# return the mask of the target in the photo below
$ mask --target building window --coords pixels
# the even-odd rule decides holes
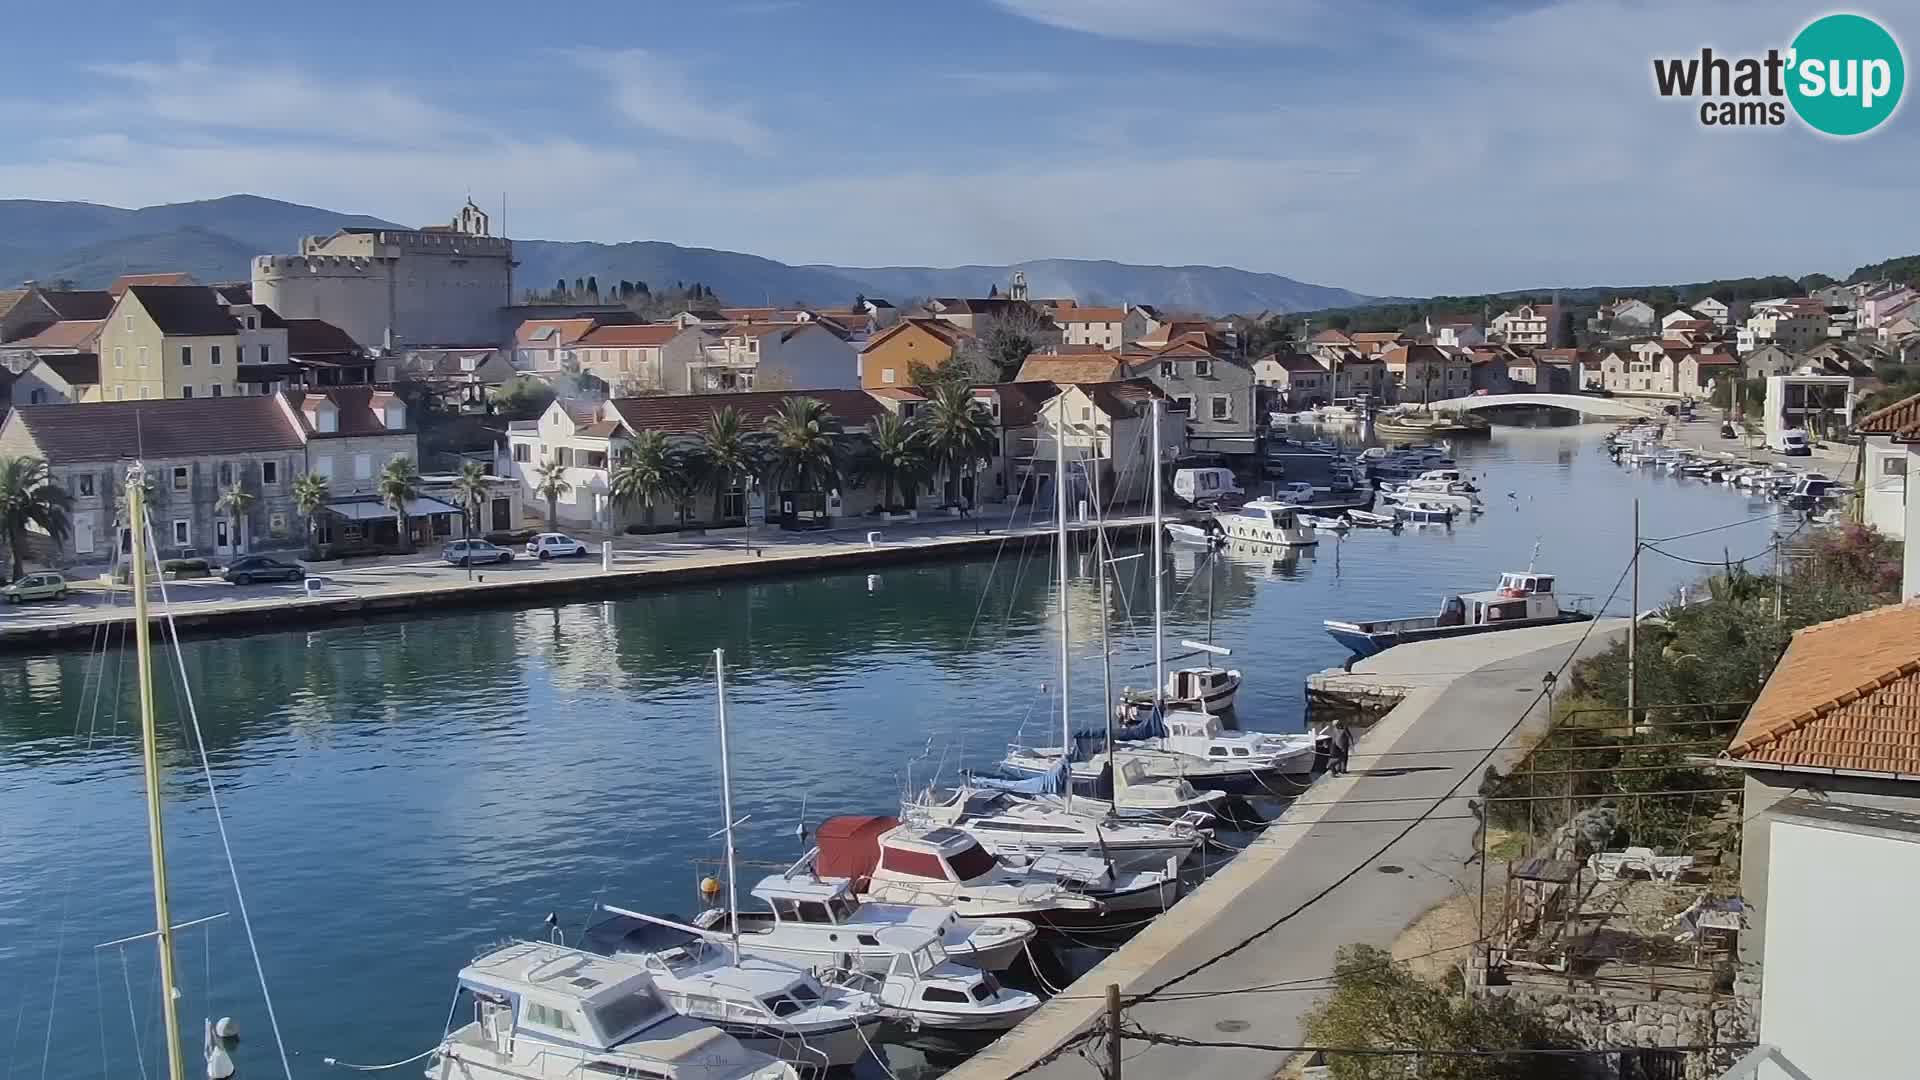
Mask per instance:
[[[143,400],[149,400],[155,398],[155,388],[149,385],[140,387],[140,398]]]
[[[530,449],[529,445],[522,443],[513,445],[512,454],[512,458],[515,462],[522,463],[530,462],[531,458]]]
[[[181,398],[185,399],[190,399],[194,397],[194,387],[190,384],[182,386]]]
[[[230,485],[233,481],[233,465],[229,462],[222,462],[218,468],[219,482],[222,487]]]
[[[266,461],[261,464],[263,485],[274,485],[278,484],[277,471],[277,462],[271,461]]]
[[[1176,374],[1175,367],[1175,363],[1171,361],[1162,361],[1159,368],[1161,377],[1168,379],[1174,378]]]
[[[187,491],[190,485],[190,472],[188,467],[174,467],[172,471],[172,488],[176,491]]]
[[[1904,477],[1907,473],[1907,457],[1903,456],[1890,456],[1882,459],[1883,466],[1882,471],[1883,476],[1900,476]]]
[[[173,524],[173,541],[176,547],[186,547],[190,545],[190,522],[186,519],[174,519]]]
[[[125,315],[123,325],[125,332],[131,333],[134,329],[134,319],[131,313]]]
[[[1211,371],[1211,361],[1207,360],[1196,360],[1194,363],[1194,373],[1196,377],[1210,377]]]
[[[893,385],[896,380],[896,372],[894,368],[884,368],[881,373],[882,383],[888,385]]]
[[[216,383],[210,385],[210,396],[217,398],[223,396],[223,388],[221,384]]]
[[[189,345],[184,345],[180,347],[180,362],[183,367],[192,365],[192,347]]]
[[[246,328],[250,330],[256,329],[256,316],[252,315],[247,315],[245,322]]]
[[[1173,398],[1168,410],[1173,413],[1188,415],[1192,415],[1194,399],[1192,395],[1178,395]]]
[[[372,460],[370,454],[356,454],[355,459],[355,479],[369,479],[372,475]]]
[[[77,494],[82,497],[91,497],[94,493],[94,476],[90,473],[82,473],[76,479]]]
[[[209,362],[213,366],[217,366],[221,365],[221,347],[218,345],[211,345]]]
[[[146,367],[149,362],[149,350],[147,346],[139,346],[137,357],[139,366]]]
[[[125,388],[122,386],[115,386],[113,389],[113,401],[125,401]]]
[[[115,347],[113,351],[113,363],[116,368],[124,368],[124,347]]]
[[[1212,395],[1210,401],[1211,418],[1218,421],[1231,420],[1231,397],[1224,395]]]
[[[267,343],[259,345],[259,362],[265,364],[271,362],[271,356],[270,347]]]

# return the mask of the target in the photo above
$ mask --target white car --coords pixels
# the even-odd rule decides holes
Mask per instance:
[[[526,553],[528,557],[542,560],[557,557],[585,557],[588,553],[588,548],[582,543],[567,535],[558,533],[541,533],[530,538],[526,545]]]

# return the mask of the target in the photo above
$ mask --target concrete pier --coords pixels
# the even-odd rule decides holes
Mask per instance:
[[[1364,682],[1402,699],[1356,745],[1349,776],[1319,778],[1263,836],[1164,916],[1008,1034],[947,1076],[952,1080],[1005,1080],[1016,1075],[1058,1079],[1099,1077],[1097,1069],[1073,1052],[1036,1067],[1056,1046],[1103,1021],[1105,986],[1118,983],[1126,996],[1166,987],[1155,999],[1126,1007],[1128,1024],[1193,1040],[1300,1045],[1302,1016],[1323,996],[1338,948],[1354,942],[1388,948],[1401,931],[1432,906],[1462,891],[1470,856],[1476,855],[1476,822],[1467,805],[1487,764],[1510,767],[1527,737],[1545,730],[1549,715],[1540,695],[1543,674],[1558,670],[1573,656],[1596,653],[1625,632],[1625,619],[1508,631],[1402,646],[1356,664],[1353,672],[1322,672],[1321,679]],[[1207,1080],[1267,1078],[1285,1063],[1285,1054],[1214,1047],[1174,1047],[1128,1042],[1125,1075]]]

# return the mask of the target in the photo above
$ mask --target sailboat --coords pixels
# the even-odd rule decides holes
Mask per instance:
[[[730,766],[727,739],[724,650],[714,652],[724,820],[728,933],[717,933],[673,919],[603,904],[596,907],[606,915],[587,928],[583,940],[589,949],[641,966],[666,1001],[679,1013],[714,1025],[744,1044],[814,1069],[854,1065],[870,1052],[871,1037],[885,1019],[878,1001],[869,993],[826,985],[806,969],[744,952],[740,943]]]
[[[1080,855],[1109,861],[1117,870],[1163,868],[1177,878],[1177,867],[1208,838],[1210,815],[1200,810],[1174,821],[1113,821],[1104,812],[1078,806],[1070,784],[1031,784],[1034,789],[1055,788],[1060,799],[1043,803],[1022,800],[1026,785],[985,784],[963,786],[949,793],[918,792],[903,801],[901,817],[910,823],[966,831],[996,856],[1029,861],[1051,855]],[[1071,702],[1071,645],[1069,629],[1069,536],[1066,520],[1065,420],[1055,428],[1058,568],[1059,582],[1061,731],[1068,745],[1072,745]],[[1102,531],[1094,555],[1100,583],[1104,643],[1107,594],[1106,549]],[[1100,505],[1097,470],[1089,469],[1094,504]],[[1111,675],[1106,676],[1111,701]]]

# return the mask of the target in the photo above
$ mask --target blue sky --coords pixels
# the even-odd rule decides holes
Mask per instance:
[[[1828,141],[1798,127],[1706,130],[1691,105],[1653,95],[1650,57],[1783,46],[1820,7],[1774,0],[1688,3],[1616,0],[957,0],[942,5],[741,0],[537,6],[521,0],[353,0],[264,8],[97,0],[78,37],[74,9],[34,4],[9,13],[9,62],[0,72],[0,197],[79,199],[131,206],[248,192],[413,223],[446,219],[466,192],[492,209],[505,193],[513,235],[555,239],[656,239],[838,265],[949,264],[1057,257],[1235,265],[1375,293],[1422,294],[1536,286],[1652,282],[1771,272],[1833,271],[1920,249],[1910,173],[1920,147],[1913,106],[1864,140]],[[1919,17],[1863,7],[1902,35]]]

